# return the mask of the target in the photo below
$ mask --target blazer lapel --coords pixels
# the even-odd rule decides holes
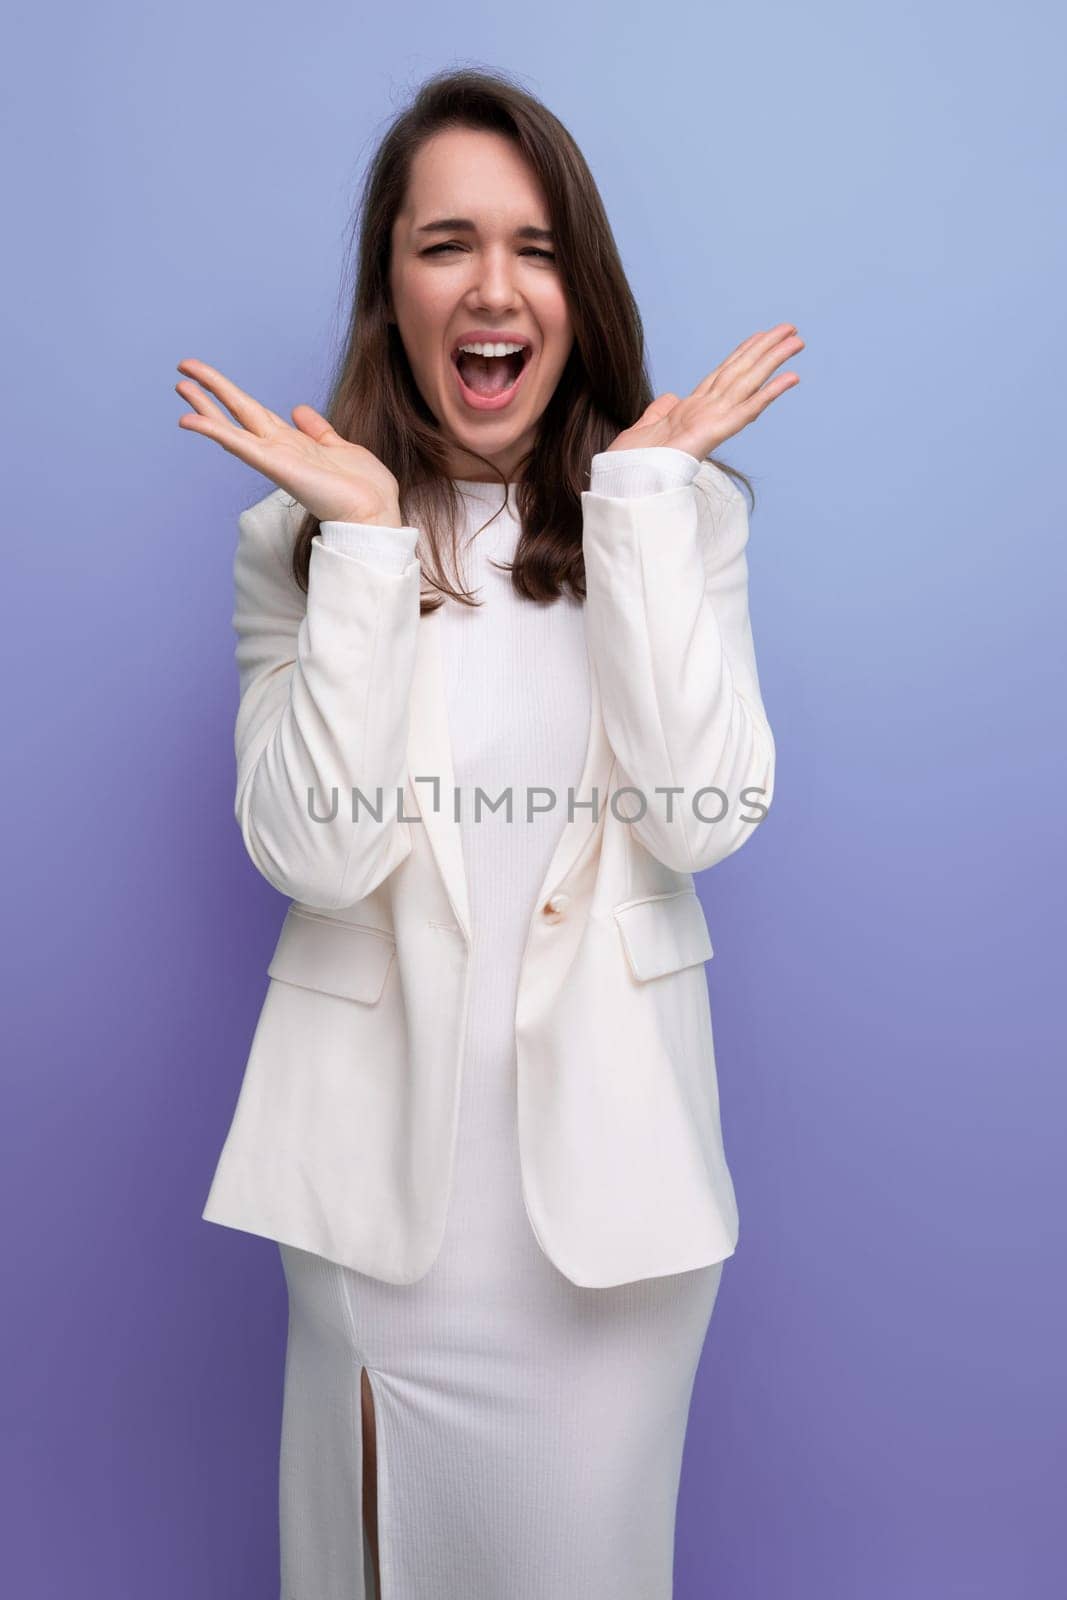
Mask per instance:
[[[469,941],[471,935],[469,905],[459,823],[455,819],[454,782],[440,635],[440,607],[419,617],[415,661],[410,698],[408,753],[409,776],[426,833],[457,921]]]
[[[608,784],[614,764],[614,754],[609,744],[602,716],[600,688],[595,664],[589,654],[588,633],[585,637],[587,660],[589,664],[590,722],[583,768],[574,799],[574,815],[567,821],[569,796],[566,792],[557,796],[557,810],[564,819],[563,827],[541,883],[534,910],[536,916],[547,897],[574,867],[595,836],[599,834],[608,800]],[[590,803],[596,791],[596,821]]]

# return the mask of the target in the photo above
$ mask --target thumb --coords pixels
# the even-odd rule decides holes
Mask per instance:
[[[640,426],[661,420],[670,414],[679,401],[679,397],[671,392],[666,392],[652,401],[633,426]]]
[[[297,428],[319,444],[325,446],[344,442],[325,418],[308,404],[302,403],[292,408],[291,415]]]

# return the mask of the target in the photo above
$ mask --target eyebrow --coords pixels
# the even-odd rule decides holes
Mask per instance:
[[[471,219],[461,218],[443,218],[420,226],[415,231],[419,234],[446,231],[459,231],[472,232],[476,231],[476,225]],[[529,225],[515,229],[514,237],[519,238],[553,242],[554,236],[551,230]]]

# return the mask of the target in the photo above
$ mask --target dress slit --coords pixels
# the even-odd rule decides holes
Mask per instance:
[[[360,1427],[361,1525],[363,1529],[364,1561],[364,1596],[355,1600],[383,1600],[386,1585],[377,1583],[375,1572],[374,1548],[367,1525],[366,1506],[368,1467],[366,1448],[366,1435],[363,1418],[363,1378],[365,1373],[371,1396],[371,1429],[374,1437],[373,1498],[374,1542],[377,1546],[379,1577],[383,1563],[382,1521],[380,1512],[381,1500],[381,1443],[380,1408],[369,1368],[364,1364],[359,1367]]]

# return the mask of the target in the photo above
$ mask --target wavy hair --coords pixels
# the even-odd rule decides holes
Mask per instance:
[[[536,442],[524,459],[515,491],[521,530],[510,571],[515,591],[531,601],[556,600],[565,589],[585,600],[581,493],[588,485],[591,460],[639,417],[655,397],[647,371],[643,327],[595,181],[572,136],[548,108],[502,73],[463,68],[435,74],[420,85],[411,102],[393,121],[370,161],[355,216],[357,275],[347,335],[322,412],[340,436],[373,452],[397,478],[403,523],[419,529],[418,553],[423,574],[419,614],[443,604],[445,595],[470,606],[479,604],[459,579],[456,541],[462,499],[447,470],[448,444],[418,389],[391,313],[389,294],[392,226],[406,195],[413,159],[424,142],[442,130],[460,127],[493,131],[511,139],[539,180],[547,201],[561,278],[575,337],[570,357],[537,426]],[[292,572],[300,588],[307,591],[311,542],[319,530],[319,520],[307,511],[298,526],[292,554]],[[722,471],[754,491],[744,474],[709,456]],[[454,580],[445,573],[445,539]],[[503,510],[507,482],[500,474]]]

